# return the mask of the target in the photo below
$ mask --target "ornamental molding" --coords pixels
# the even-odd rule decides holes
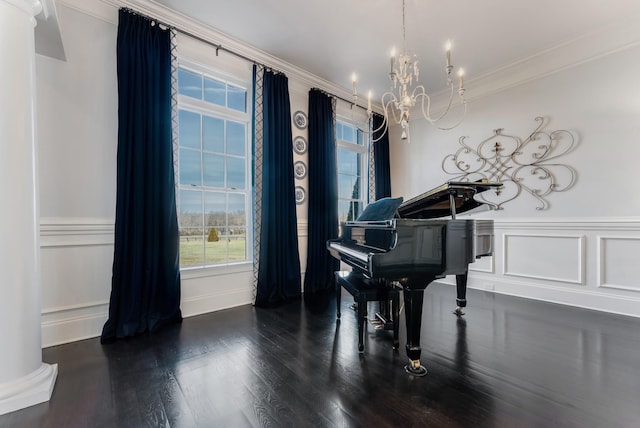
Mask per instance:
[[[456,176],[451,180],[458,181],[470,181],[485,180],[504,183],[502,187],[476,195],[476,199],[498,210],[503,209],[503,205],[515,199],[525,191],[538,200],[537,210],[549,209],[550,204],[545,197],[554,192],[563,192],[573,187],[578,175],[573,167],[557,162],[559,158],[571,152],[577,145],[576,139],[570,131],[564,130],[543,131],[548,121],[541,117],[536,117],[537,126],[529,136],[524,139],[517,136],[505,134],[503,128],[495,129],[493,134],[474,147],[467,142],[468,137],[462,136],[459,140],[460,147],[455,153],[447,155],[442,162],[442,168],[445,173]]]

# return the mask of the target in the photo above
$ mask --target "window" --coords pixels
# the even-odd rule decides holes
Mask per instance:
[[[336,126],[337,150],[338,192],[338,213],[340,222],[355,220],[362,211],[367,200],[368,179],[367,168],[368,139],[365,134],[354,125],[343,121],[337,121]]]
[[[251,128],[250,115],[247,109],[250,85],[234,82],[211,70],[181,65],[178,70],[178,207],[178,218],[180,234],[180,268],[226,264],[251,260],[251,212],[250,173],[251,169],[250,142]]]

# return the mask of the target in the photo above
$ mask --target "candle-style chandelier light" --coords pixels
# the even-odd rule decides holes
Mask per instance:
[[[390,65],[391,90],[382,95],[381,100],[383,111],[383,124],[372,131],[376,133],[380,132],[380,137],[371,141],[375,142],[380,139],[392,122],[401,126],[401,140],[410,140],[409,124],[411,108],[418,105],[424,118],[437,128],[444,130],[452,129],[458,126],[466,116],[467,106],[464,96],[465,91],[464,82],[464,70],[460,68],[457,73],[459,82],[457,92],[452,79],[454,68],[451,62],[451,42],[448,41],[445,48],[446,52],[446,83],[449,90],[449,98],[445,108],[438,114],[432,116],[431,107],[431,98],[422,85],[417,85],[411,90],[413,83],[418,81],[419,75],[418,60],[416,55],[407,50],[406,43],[405,0],[402,0],[402,25],[403,51],[396,55],[395,49],[391,50]],[[447,126],[440,126],[438,122],[448,115],[454,103],[457,93],[462,112],[458,121]],[[355,73],[352,75],[354,104],[357,104],[357,77]],[[371,105],[372,92],[368,91],[368,97],[367,112],[371,123],[372,110]]]

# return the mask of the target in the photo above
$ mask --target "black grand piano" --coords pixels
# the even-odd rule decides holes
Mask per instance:
[[[420,376],[426,374],[426,370],[420,363],[420,335],[424,289],[436,279],[449,275],[456,275],[457,307],[454,313],[461,316],[466,305],[466,292],[468,265],[480,257],[491,255],[493,250],[493,220],[456,219],[457,214],[488,207],[473,197],[477,194],[501,186],[502,183],[450,181],[405,202],[397,208],[397,214],[392,219],[343,222],[341,237],[327,241],[327,247],[332,256],[351,266],[353,270],[388,287],[399,286],[403,287],[407,339],[406,352],[410,363],[404,368],[413,375]]]

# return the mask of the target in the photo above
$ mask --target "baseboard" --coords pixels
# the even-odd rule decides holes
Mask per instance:
[[[42,347],[44,348],[96,337],[100,336],[103,327],[108,318],[108,302],[98,302],[79,306],[51,309],[42,314]],[[183,317],[189,317],[253,303],[253,288],[237,288],[231,292],[214,293],[206,295],[202,295],[182,300],[181,307]]]
[[[206,295],[201,295],[193,298],[183,299],[181,306],[183,317],[189,317],[231,308],[245,305],[253,303],[253,287],[248,287],[220,293],[214,293]]]
[[[103,327],[108,318],[108,302],[97,302],[73,307],[59,308],[48,310],[42,314],[42,320],[41,324],[42,328],[42,347],[48,347],[100,336]]]
[[[533,300],[576,307],[632,317],[640,317],[640,299],[626,296],[619,296],[588,290],[576,288],[572,289],[559,286],[553,286],[532,282],[505,280],[497,278],[474,278],[472,273],[470,273],[468,285],[468,289],[475,289],[493,293],[525,298]],[[455,287],[455,282],[453,277],[435,281],[439,283]],[[452,292],[452,298],[455,294],[455,288]],[[472,306],[471,300],[468,306]]]
[[[39,368],[25,376],[14,381],[0,385],[0,415],[8,413],[38,404],[49,401],[57,378],[58,369],[57,364],[48,364],[42,363]]]

